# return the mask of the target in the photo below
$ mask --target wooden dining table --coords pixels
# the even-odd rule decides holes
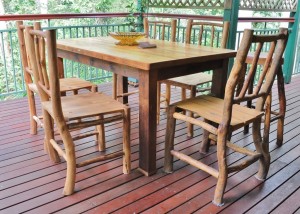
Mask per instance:
[[[95,38],[85,38],[67,39],[57,40],[58,65],[61,77],[63,77],[63,59],[67,59],[113,72],[122,77],[122,81],[118,81],[118,88],[126,92],[127,90],[127,81],[126,77],[132,77],[138,79],[139,83],[139,170],[148,176],[156,173],[156,132],[157,126],[156,119],[157,107],[157,85],[158,81],[185,75],[212,70],[213,70],[213,76],[211,92],[218,97],[223,98],[226,84],[228,69],[228,63],[230,58],[235,57],[236,51],[224,49],[164,41],[147,39],[143,39],[140,41],[156,44],[156,48],[141,49],[137,46],[120,46],[115,44],[116,40],[109,37],[99,37]]]

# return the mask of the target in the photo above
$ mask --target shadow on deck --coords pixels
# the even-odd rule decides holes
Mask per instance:
[[[163,213],[167,212],[180,213],[216,213],[222,211],[228,213],[266,213],[270,212],[281,213],[291,213],[299,210],[300,204],[300,127],[300,76],[295,76],[291,84],[286,85],[287,105],[284,134],[284,144],[279,149],[276,145],[276,122],[272,124],[270,138],[270,149],[272,161],[268,178],[264,183],[253,178],[257,168],[256,163],[240,172],[231,174],[226,190],[224,207],[216,207],[211,203],[216,183],[216,179],[206,173],[177,160],[174,164],[174,173],[166,174],[162,171],[165,128],[166,123],[165,114],[161,113],[162,117],[157,132],[157,161],[158,173],[150,177],[146,177],[137,171],[138,161],[138,95],[132,95],[129,100],[132,113],[131,137],[132,151],[132,173],[128,175],[122,175],[121,159],[112,160],[94,164],[78,169],[77,173],[76,188],[77,192],[71,196],[63,197],[62,192],[66,170],[66,163],[52,164],[43,150],[43,130],[38,130],[38,135],[34,136],[29,134],[29,129],[27,99],[22,99],[0,102],[1,115],[0,132],[0,169],[0,213],[19,213],[23,212],[36,213],[48,213],[52,212],[65,213],[109,213],[113,212],[122,213]],[[177,125],[176,138],[176,149],[183,150],[188,154],[201,158],[206,162],[216,167],[216,148],[212,147],[209,154],[203,155],[198,153],[198,142],[202,134],[201,129],[195,129],[195,138],[189,139],[186,135],[186,124]],[[112,150],[119,149],[122,137],[119,122],[106,127],[107,133],[107,147]],[[250,134],[246,135],[240,130],[233,133],[232,141],[245,147],[254,148]],[[88,143],[79,142],[76,148],[78,157],[82,158],[94,150],[95,144],[92,137]],[[227,157],[230,163],[240,161],[245,156],[231,152]],[[278,109],[278,102],[277,91],[274,89],[273,100],[273,109]],[[111,85],[100,85],[100,91],[110,94]],[[175,99],[179,97],[179,89],[173,89]]]

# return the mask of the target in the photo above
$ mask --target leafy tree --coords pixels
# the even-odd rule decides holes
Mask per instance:
[[[279,22],[273,22],[263,23],[259,22],[255,23],[256,22],[252,23],[253,28],[258,29],[263,29],[267,28],[272,29],[279,28],[280,24]],[[278,12],[268,11],[254,11],[253,14],[254,17],[282,17],[282,13]]]

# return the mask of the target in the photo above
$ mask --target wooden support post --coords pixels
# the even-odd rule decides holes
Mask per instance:
[[[145,1],[141,0],[137,0],[137,11],[140,15],[137,18],[137,30],[138,32],[142,32],[144,31],[143,22],[143,14],[146,10],[145,6],[147,5],[143,5],[146,3],[142,3]]]
[[[239,6],[239,2],[241,1],[227,0],[225,2],[223,21],[229,21],[230,23],[228,40],[227,44],[227,48],[235,50],[236,39],[237,29],[238,20]],[[233,66],[233,59],[230,59],[230,61],[228,67],[228,76]]]
[[[291,31],[289,34],[289,36],[284,57],[285,61],[284,59],[283,71],[284,75],[285,83],[290,83],[293,71],[295,59],[296,59],[297,40],[299,33],[300,13],[300,5],[298,1],[297,10],[298,11],[290,13],[290,16],[295,18],[295,22],[293,23],[289,23],[289,29],[291,29]]]

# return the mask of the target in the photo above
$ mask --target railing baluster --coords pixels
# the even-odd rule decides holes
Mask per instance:
[[[10,45],[9,46],[11,49],[11,64],[12,62],[11,70],[13,74],[14,88],[17,92],[18,91],[17,86],[17,77],[15,69],[14,54],[14,46],[12,40],[12,32],[10,32],[12,31],[8,32]]]
[[[3,33],[1,31],[1,41],[3,61],[5,78],[6,93],[10,92],[9,91],[9,86],[8,79],[7,70],[6,57],[5,50],[4,46],[5,46]]]
[[[19,54],[15,30],[0,30],[1,53],[0,62],[1,75],[0,84],[0,99],[2,99],[6,96],[25,92],[24,76],[22,70],[20,55],[16,55],[17,52]],[[100,36],[107,36],[109,31],[125,31],[129,30],[129,26],[124,24],[114,24],[92,25],[90,20],[86,20],[90,25],[76,26],[57,26],[57,35],[58,39],[70,38]],[[75,74],[80,77],[84,77],[85,79],[92,80],[98,83],[108,81],[112,76],[111,72],[91,67],[68,60],[64,60],[65,77],[75,76]],[[182,17],[178,17],[177,34],[177,42],[185,42],[185,27],[180,26]],[[271,29],[264,29],[262,30],[256,30],[256,34],[269,34],[277,32],[279,30]],[[48,23],[48,28],[57,25],[56,20],[47,19]],[[166,39],[170,40],[170,28],[167,28],[166,33]],[[205,44],[209,42],[207,40],[209,31],[205,31]],[[298,57],[295,67],[299,69],[300,60]],[[238,32],[237,36],[239,42],[243,32]],[[194,38],[192,42],[193,44],[196,40],[195,31],[193,30]],[[220,37],[221,33],[217,31],[217,37]],[[267,51],[269,47],[265,46],[263,50]],[[293,74],[299,73],[300,71],[294,70]],[[161,32],[161,26],[159,26],[158,31]],[[154,30],[150,27],[150,34]],[[267,27],[267,22],[265,22],[265,27]],[[10,48],[8,52],[6,47]]]

